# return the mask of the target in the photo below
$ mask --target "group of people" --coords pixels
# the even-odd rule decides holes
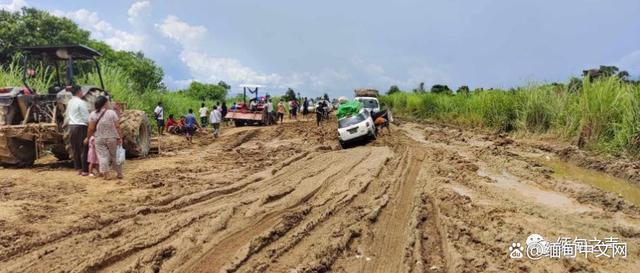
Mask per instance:
[[[113,169],[116,173],[116,178],[123,179],[122,165],[118,164],[117,157],[118,146],[121,146],[123,142],[123,136],[119,124],[119,116],[112,108],[108,98],[102,95],[96,99],[94,105],[95,111],[89,112],[88,102],[84,99],[89,91],[78,86],[72,86],[73,96],[69,101],[66,109],[69,120],[68,124],[70,137],[71,152],[75,170],[82,176],[99,176],[109,180],[109,172]],[[95,173],[96,167],[98,172]]]
[[[286,110],[283,101],[279,101],[275,109],[271,99],[266,99],[263,103],[263,110],[265,111],[267,119],[264,124],[272,124],[276,122],[283,122]],[[302,112],[303,118],[307,119],[310,112],[309,110],[314,101],[305,97],[302,101],[302,107],[296,98],[288,101],[289,115],[289,120],[298,120],[298,112]],[[319,100],[315,108],[317,125],[320,126],[321,121],[327,119],[328,115],[328,103],[324,100]],[[256,98],[250,101],[249,109],[255,112],[258,108],[258,104]],[[234,103],[231,111],[234,111],[236,104]]]
[[[220,103],[220,102],[213,106],[211,112],[203,102],[199,111],[200,122],[199,124],[196,118],[193,109],[188,109],[188,114],[181,116],[179,120],[176,120],[173,114],[170,114],[165,125],[164,114],[164,108],[162,102],[159,102],[154,110],[154,114],[158,128],[158,134],[162,135],[166,132],[174,134],[184,134],[187,140],[191,143],[193,140],[194,133],[199,129],[207,128],[210,123],[213,130],[213,134],[216,139],[220,133],[220,125],[223,121],[227,111],[227,107],[225,102]]]
[[[321,121],[327,118],[328,114],[328,103],[324,100],[320,100],[315,106],[316,118],[317,126],[320,126]],[[294,99],[289,101],[290,114],[290,119],[294,119],[297,120],[297,113],[300,107],[298,100]],[[302,101],[302,105],[301,109],[303,117],[307,119],[310,113],[309,108],[314,102],[306,97],[304,97]]]
[[[279,122],[283,123],[286,110],[284,102],[281,101],[274,105],[272,99],[267,97],[258,102],[258,98],[250,100],[248,105],[243,103],[234,103],[228,109],[225,102],[217,102],[210,111],[203,102],[198,112],[200,120],[198,121],[192,109],[189,109],[187,114],[183,115],[178,119],[171,113],[165,123],[163,103],[159,102],[154,110],[154,114],[157,124],[158,130],[158,134],[163,136],[165,132],[176,134],[184,134],[188,141],[192,142],[194,133],[200,129],[207,128],[211,125],[214,137],[219,137],[221,124],[225,123],[225,117],[228,111],[234,112],[239,111],[265,111],[263,123],[269,125]],[[289,118],[293,120],[297,120],[298,111],[301,110],[304,117],[307,118],[310,106],[313,102],[305,97],[303,101],[302,108],[296,99],[288,101],[289,111]],[[315,109],[316,113],[317,125],[319,126],[321,121],[327,117],[327,105],[325,101],[320,101]]]

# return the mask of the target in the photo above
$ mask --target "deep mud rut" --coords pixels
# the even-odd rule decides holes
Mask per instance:
[[[333,123],[318,130],[312,122],[295,122],[271,127],[224,127],[220,140],[201,134],[191,146],[174,136],[164,137],[161,156],[126,162],[126,179],[120,182],[78,177],[67,169],[45,162],[32,169],[0,169],[0,272],[401,272],[638,272],[640,268],[640,208],[619,196],[597,189],[569,177],[556,175],[544,161],[560,158],[552,149],[541,149],[541,144],[435,125],[408,123],[393,127],[392,135],[385,132],[372,144],[339,151]],[[628,244],[628,258],[607,258],[543,259],[538,261],[510,259],[508,249],[512,242],[523,242],[533,232],[554,240],[560,236],[602,239],[613,236]]]

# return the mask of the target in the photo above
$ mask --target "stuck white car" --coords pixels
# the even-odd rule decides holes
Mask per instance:
[[[338,120],[338,125],[339,143],[343,149],[348,143],[356,140],[365,139],[375,139],[376,137],[375,126],[371,116],[368,110],[362,109],[357,115],[349,116],[343,118]]]

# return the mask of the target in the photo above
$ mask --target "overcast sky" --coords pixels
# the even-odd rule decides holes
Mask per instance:
[[[326,92],[333,96],[348,95],[357,87],[374,87],[385,91],[393,83],[409,91],[423,81],[427,87],[440,82],[454,88],[468,84],[471,88],[508,87],[535,82],[565,81],[583,69],[603,64],[616,65],[635,76],[640,75],[640,0],[451,0],[337,1],[256,0],[202,1],[191,0],[171,1],[142,1],[120,0],[99,1],[45,0],[0,0],[0,8],[14,10],[25,5],[47,10],[59,16],[66,16],[91,31],[94,38],[103,40],[117,49],[141,51],[164,67],[166,84],[174,89],[186,86],[192,80],[217,83],[220,79],[230,83],[236,93],[240,84],[261,84],[272,94],[281,94],[288,86],[311,97]]]

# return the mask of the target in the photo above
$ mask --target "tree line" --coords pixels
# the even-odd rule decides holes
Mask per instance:
[[[640,80],[631,80],[628,71],[622,70],[615,66],[600,65],[598,68],[588,69],[582,71],[582,78],[576,77],[572,77],[567,84],[567,89],[571,92],[576,92],[582,89],[583,78],[590,81],[612,77],[617,77],[621,82],[636,84],[640,84]],[[465,85],[460,86],[455,92],[446,85],[442,84],[434,84],[428,91],[432,93],[441,94],[447,94],[451,95],[456,94],[469,94],[471,91],[469,87]],[[422,81],[417,87],[412,90],[415,93],[426,93],[425,85]],[[402,92],[397,85],[391,85],[386,94],[390,95],[395,93]],[[563,84],[555,82],[550,85],[559,86],[563,86]],[[473,91],[476,92],[483,91],[483,88],[478,88]]]
[[[5,64],[10,63],[20,47],[27,46],[71,44],[82,44],[94,48],[103,54],[99,61],[116,66],[123,70],[133,82],[135,88],[141,91],[152,89],[164,89],[165,87],[162,81],[164,74],[163,69],[152,60],[144,56],[142,52],[123,51],[115,50],[104,42],[90,38],[90,32],[81,28],[75,23],[69,19],[52,15],[45,11],[26,7],[16,12],[0,11],[0,63]]]

